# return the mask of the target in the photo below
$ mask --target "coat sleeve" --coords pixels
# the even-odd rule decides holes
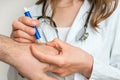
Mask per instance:
[[[114,40],[111,50],[109,64],[105,64],[94,57],[94,61],[92,74],[91,75],[90,80],[120,80],[120,10],[117,15],[115,12],[116,15],[113,15],[116,17],[115,20],[116,18],[115,23],[117,24],[114,25],[115,29],[115,35],[114,38],[115,36]]]

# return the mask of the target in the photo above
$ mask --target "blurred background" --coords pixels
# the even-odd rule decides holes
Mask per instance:
[[[18,17],[25,15],[23,14],[24,12],[24,8],[23,10],[24,6],[29,7],[33,6],[37,0],[0,0],[0,34],[8,36],[10,36],[10,35],[12,28],[12,22],[17,19],[18,19]],[[7,78],[7,74],[9,67],[10,66],[2,62],[0,62],[0,80],[9,80]]]

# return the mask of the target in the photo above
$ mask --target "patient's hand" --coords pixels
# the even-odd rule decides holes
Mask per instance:
[[[41,62],[35,58],[32,54],[29,46],[31,44],[27,44],[15,43],[15,45],[11,39],[12,42],[8,43],[8,44],[10,47],[9,54],[6,58],[5,62],[9,63],[10,64],[16,68],[19,72],[21,74],[27,78],[31,80],[56,80],[56,79],[49,76],[44,73],[47,72],[49,69],[49,65]],[[46,54],[50,54],[54,55],[58,53],[57,52],[54,48],[44,45],[41,45],[33,44],[39,46],[39,50],[43,53]]]
[[[41,43],[39,44],[32,44],[36,46],[37,46],[40,52],[44,54],[57,55],[58,54],[58,50],[54,48],[43,43],[44,44]]]

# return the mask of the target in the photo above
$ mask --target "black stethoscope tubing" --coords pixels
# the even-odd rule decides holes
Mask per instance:
[[[88,15],[83,28],[84,28],[84,32],[83,32],[82,36],[79,36],[81,37],[76,40],[83,40],[81,41],[88,39],[86,38],[90,35],[86,32],[90,18],[94,7],[94,4],[93,4]],[[40,16],[37,18],[38,20],[44,18],[50,20],[52,18],[48,16],[45,16],[45,8],[47,1],[48,0],[45,0],[43,4],[42,11],[42,16]],[[57,28],[57,26],[55,22],[55,21],[52,20],[52,23],[56,31],[58,33]],[[57,35],[58,39],[59,38],[58,34]]]

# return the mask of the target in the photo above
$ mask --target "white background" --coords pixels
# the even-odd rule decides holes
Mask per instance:
[[[23,15],[24,11],[23,8],[24,6],[29,7],[33,5],[34,5],[37,0],[0,0],[0,34],[2,34],[8,36],[10,35],[12,29],[12,25],[11,27],[13,21],[17,19],[19,16],[23,16],[24,14]],[[9,66],[7,64],[0,62],[0,80],[7,80],[7,73]]]

